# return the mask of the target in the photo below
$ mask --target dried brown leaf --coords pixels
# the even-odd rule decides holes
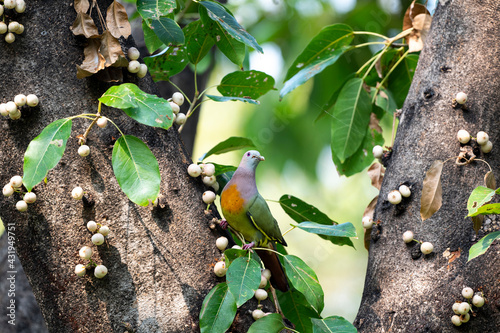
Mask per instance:
[[[373,219],[374,213],[378,198],[378,194],[369,204],[366,208],[363,214],[363,217],[368,216]],[[364,229],[364,245],[367,250],[369,250],[370,243],[371,237],[371,230],[373,229]]]
[[[381,187],[385,171],[385,169],[381,163],[375,162],[369,168],[367,172],[371,180],[371,182],[372,186],[373,186],[379,190],[381,189]]]
[[[405,13],[403,21],[403,31],[411,28],[414,27],[414,19],[417,15],[422,14],[429,14],[430,16],[430,13],[424,5],[416,3],[413,1],[411,5],[408,8]]]
[[[379,120],[376,115],[375,113],[371,113],[370,117],[369,128],[378,131],[376,132],[382,133],[383,131],[379,124]]]
[[[371,239],[371,230],[373,229],[363,229],[364,231],[364,246],[367,251],[369,251]]]
[[[102,54],[99,53],[99,49],[101,45],[100,39],[89,39],[88,42],[89,43],[84,49],[84,60],[81,66],[77,66],[77,78],[79,79],[90,76],[96,73],[101,69],[105,68],[105,59]]]
[[[409,52],[416,52],[422,50],[422,49],[432,21],[432,18],[429,12],[424,5],[418,4],[414,0],[407,10],[404,17],[403,24],[403,30],[414,28],[410,35],[406,37],[406,41],[409,47]]]
[[[122,36],[126,38],[131,34],[131,26],[129,22],[127,14],[124,6],[119,3],[115,0],[107,9],[106,20],[107,28],[116,39]]]
[[[441,178],[443,166],[443,162],[436,159],[426,173],[426,176],[423,182],[420,213],[422,221],[423,221],[429,218],[436,212],[439,210],[442,204],[442,193]]]
[[[74,7],[76,12],[78,13],[83,12],[81,13],[86,13],[88,10],[90,6],[89,1],[87,0],[75,0],[74,3]]]
[[[484,215],[480,215],[482,214],[474,216],[472,217],[473,227],[473,228],[477,235],[483,223],[484,219]]]
[[[120,59],[120,56],[125,57],[121,47],[120,43],[117,38],[114,37],[108,29],[101,36],[101,45],[99,51],[104,57],[106,61],[105,67],[108,67],[112,65]]]
[[[485,186],[491,189],[495,190],[496,188],[496,182],[495,177],[492,171],[490,171],[486,173],[484,179]]]
[[[98,35],[98,29],[94,23],[93,19],[85,13],[79,12],[73,24],[70,28],[74,35],[82,35],[88,38],[97,37]]]

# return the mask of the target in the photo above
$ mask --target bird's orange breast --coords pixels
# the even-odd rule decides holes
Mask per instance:
[[[224,211],[230,214],[238,214],[242,212],[243,208],[244,200],[241,196],[237,188],[236,184],[232,184],[226,189],[222,192],[221,197],[221,206]]]

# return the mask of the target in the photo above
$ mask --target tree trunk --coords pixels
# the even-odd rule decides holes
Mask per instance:
[[[475,242],[490,231],[500,229],[496,216],[491,216],[491,222],[475,234],[470,217],[465,220],[467,199],[474,188],[483,184],[483,176],[489,170],[485,163],[475,162],[465,166],[454,165],[460,146],[456,137],[457,130],[466,129],[473,137],[480,130],[486,131],[494,145],[492,153],[479,156],[490,164],[495,174],[500,175],[498,112],[500,108],[500,58],[497,38],[500,34],[500,3],[495,0],[480,1],[464,0],[440,1],[406,101],[403,108],[397,135],[376,208],[375,219],[382,221],[377,229],[373,229],[365,287],[360,309],[355,324],[361,332],[500,332],[500,246],[494,243],[485,254],[467,263],[469,249]],[[444,161],[451,158],[444,166],[442,178],[443,202],[441,209],[430,218],[422,222],[420,216],[420,199],[425,173],[435,160]],[[465,301],[460,292],[466,286],[483,291],[488,303],[472,315],[470,321],[457,328],[451,322],[453,303],[458,300]],[[412,195],[396,207],[387,202],[387,194],[404,182],[412,184]],[[406,246],[401,237],[405,230],[413,230],[416,239],[433,243],[435,251],[429,255],[420,255],[416,241]],[[468,94],[467,111],[452,107],[452,100],[460,90]]]
[[[87,139],[92,152],[86,159],[77,155],[78,142],[77,135],[83,134],[91,120],[74,119],[72,133],[62,160],[48,175],[48,183],[36,186],[37,201],[22,213],[16,210],[15,203],[22,198],[17,194],[9,198],[0,197],[1,215],[5,226],[14,226],[16,250],[37,299],[50,332],[122,332],[129,328],[136,332],[191,332],[197,330],[199,311],[204,297],[217,281],[212,271],[213,264],[221,254],[214,245],[215,233],[208,226],[215,215],[207,212],[201,199],[204,188],[200,180],[188,177],[186,170],[191,159],[181,143],[176,127],[167,131],[144,126],[128,118],[119,110],[103,107],[103,114],[116,122],[125,134],[137,136],[146,142],[159,161],[162,178],[161,186],[165,207],[151,209],[131,203],[118,186],[111,167],[111,153],[114,142],[120,135],[112,126],[102,129],[94,128]],[[76,15],[71,1],[30,1],[25,13],[17,18],[26,28],[12,45],[1,41],[0,54],[1,64],[0,81],[3,101],[12,100],[18,93],[35,94],[40,98],[40,106],[24,113],[20,120],[1,119],[0,184],[6,184],[13,175],[22,175],[23,154],[30,142],[52,121],[77,114],[97,112],[98,99],[110,86],[91,77],[80,81],[76,77],[76,65],[82,63],[84,40],[74,36],[69,29]],[[97,279],[90,273],[79,279],[74,272],[75,265],[82,262],[77,251],[84,245],[92,246],[94,260],[107,266],[110,272],[104,279]],[[85,228],[88,220],[102,221],[110,227],[111,233],[106,243],[98,247],[91,243],[91,233]],[[126,73],[124,81],[138,84],[141,89],[149,93],[156,93],[156,87],[149,76],[143,79]],[[71,189],[80,185],[87,193],[83,202],[71,199]],[[103,13],[111,1],[99,1]],[[2,261],[2,270],[8,266]]]

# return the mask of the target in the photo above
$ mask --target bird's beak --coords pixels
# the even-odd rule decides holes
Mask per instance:
[[[265,161],[265,160],[264,156],[260,156],[257,158],[261,161]]]

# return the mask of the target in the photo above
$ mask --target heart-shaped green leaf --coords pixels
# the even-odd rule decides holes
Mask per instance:
[[[202,305],[199,316],[200,320],[200,327],[201,333],[226,332],[231,325],[236,314],[237,308],[236,302],[234,296],[230,293],[226,283],[219,283],[211,290],[205,298]]]

